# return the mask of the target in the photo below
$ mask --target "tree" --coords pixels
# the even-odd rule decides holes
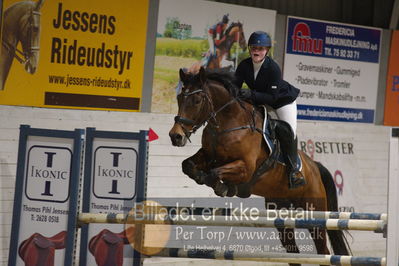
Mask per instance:
[[[168,17],[166,20],[164,35],[164,37],[166,37],[178,39],[187,39],[191,37],[192,33],[191,26],[187,27],[187,26],[182,27],[180,21],[177,17]]]

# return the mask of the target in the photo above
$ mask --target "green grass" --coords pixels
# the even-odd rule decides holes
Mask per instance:
[[[156,45],[156,55],[161,55],[172,56],[192,58],[201,59],[201,54],[207,51],[209,47],[207,40],[193,40],[195,39],[180,40],[169,38],[157,38]]]
[[[178,82],[178,73],[174,70],[162,68],[154,68],[154,79],[160,79],[165,81],[171,84],[174,84]]]

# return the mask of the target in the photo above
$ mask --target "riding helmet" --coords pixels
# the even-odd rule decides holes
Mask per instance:
[[[272,45],[270,35],[263,31],[256,31],[251,34],[248,42],[248,46],[256,46],[271,47]]]
[[[222,19],[222,22],[226,24],[229,22],[229,17],[228,19],[229,14],[225,14]]]

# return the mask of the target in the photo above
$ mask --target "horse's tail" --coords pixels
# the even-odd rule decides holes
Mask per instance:
[[[333,211],[338,212],[338,201],[336,188],[331,174],[321,163],[317,162],[316,163],[319,169],[324,187],[325,187],[327,199],[328,211]],[[350,255],[346,244],[347,242],[346,238],[341,230],[327,230],[331,245],[333,249],[335,255]]]

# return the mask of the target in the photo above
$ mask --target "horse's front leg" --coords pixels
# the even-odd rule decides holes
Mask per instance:
[[[237,188],[234,184],[240,183],[246,175],[246,170],[244,161],[239,160],[229,163],[217,168],[210,170],[209,167],[204,150],[201,148],[197,153],[182,162],[182,167],[183,173],[187,175],[199,184],[201,185],[204,184],[214,189],[215,194],[222,197],[227,196],[231,197],[237,195]]]
[[[213,169],[210,172],[210,176],[214,177],[209,180],[214,180],[214,184],[210,185],[212,186],[216,195],[221,196],[227,196],[231,197],[236,195],[239,193],[237,185],[243,183],[247,182],[247,168],[245,162],[242,160],[237,160],[232,162]]]
[[[207,172],[209,171],[206,159],[205,158],[205,154],[203,149],[201,148],[197,153],[190,157],[186,159],[182,162],[182,169],[183,173],[187,175],[196,182],[201,185],[206,183],[207,176],[208,176]]]

